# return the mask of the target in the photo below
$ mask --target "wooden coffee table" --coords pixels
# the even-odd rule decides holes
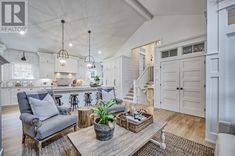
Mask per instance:
[[[103,156],[101,155],[108,156],[106,155],[112,156],[117,155],[126,156],[134,154],[137,151],[145,144],[149,141],[150,141],[160,146],[160,148],[164,149],[166,148],[164,132],[164,128],[167,124],[164,122],[154,122],[154,123],[150,125],[138,133],[134,133],[127,130],[117,125],[115,127],[114,135],[112,139],[107,141],[100,141],[96,139],[96,137],[93,126],[91,127],[85,128],[73,133],[68,134],[68,137],[71,142],[78,152],[83,156],[91,156],[96,155]],[[157,132],[161,132],[161,142],[158,142],[152,139],[152,138]]]

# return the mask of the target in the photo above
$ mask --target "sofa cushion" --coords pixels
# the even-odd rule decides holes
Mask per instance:
[[[57,115],[55,116],[50,118],[42,122],[42,125],[38,128],[36,138],[39,140],[41,140],[49,136],[66,128],[76,123],[77,121],[77,116],[75,115]]]
[[[43,100],[36,99],[31,97],[29,97],[29,103],[31,107],[32,111],[35,116],[39,117],[40,121],[41,119],[42,121],[47,119],[51,117],[59,114],[59,112],[57,108],[53,99],[50,94],[47,94],[44,98]]]
[[[235,152],[235,135],[232,135],[223,133],[219,133],[217,139],[216,147],[215,152],[215,156],[234,156]]]
[[[108,108],[108,112],[111,112],[115,113],[120,112],[124,112],[126,110],[126,106],[121,104],[117,105],[118,104],[114,104],[112,107]]]

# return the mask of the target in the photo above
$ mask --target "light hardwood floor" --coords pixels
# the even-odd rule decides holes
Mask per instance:
[[[166,131],[174,134],[205,145],[212,147],[214,147],[214,145],[207,143],[204,141],[205,135],[205,119],[193,116],[183,114],[165,110],[161,109],[145,108],[147,109],[153,112],[154,112],[154,119],[158,121],[166,121],[169,123],[166,127]],[[22,133],[21,121],[19,119],[19,115],[20,115],[19,111],[17,107],[12,107],[14,108],[3,109],[2,120],[4,121],[2,122],[3,126],[2,130],[3,136],[3,144],[5,156],[14,156],[21,155],[22,151],[21,137]],[[77,114],[76,110],[72,113]]]

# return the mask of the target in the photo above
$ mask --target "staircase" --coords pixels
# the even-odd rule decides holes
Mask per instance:
[[[123,100],[126,102],[131,102],[132,104],[134,96],[134,92],[133,88],[130,88],[130,89],[127,94],[124,98]]]
[[[146,101],[146,97],[147,89],[148,87],[153,86],[154,82],[153,81],[153,75],[154,75],[153,71],[153,66],[150,66],[146,68],[142,74],[138,79],[133,81],[133,87],[131,88],[130,89],[127,94],[123,99],[125,102],[134,103],[144,103]]]
[[[133,98],[133,102],[136,103],[145,103],[146,101],[147,96],[146,98],[147,89],[149,85],[153,85],[154,73],[154,68],[153,66],[150,66],[146,67],[142,74],[138,77],[138,79],[133,81],[134,94]]]
[[[148,80],[147,84],[146,82],[143,89],[140,90],[144,91],[142,92],[146,94],[147,90],[148,87],[153,85],[154,83],[154,82],[150,80],[149,82]]]

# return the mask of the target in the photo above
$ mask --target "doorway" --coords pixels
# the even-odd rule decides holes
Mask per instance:
[[[205,59],[203,55],[202,57],[198,57],[185,59],[175,60],[171,61],[161,62],[161,85],[160,83],[161,91],[161,102],[162,108],[174,111],[183,113],[197,116],[204,117],[205,93],[205,65],[204,63]]]

